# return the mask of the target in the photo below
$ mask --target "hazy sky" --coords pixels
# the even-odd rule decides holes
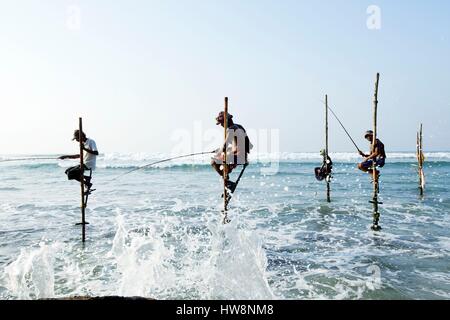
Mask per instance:
[[[279,129],[280,151],[317,151],[323,146],[323,96],[328,93],[331,104],[361,146],[368,148],[361,135],[372,124],[372,99],[376,72],[381,72],[379,115],[379,131],[388,151],[415,150],[415,131],[422,120],[425,127],[425,146],[427,150],[449,150],[450,118],[450,1],[354,0],[305,1],[297,0],[190,0],[130,1],[94,0],[0,0],[0,57],[1,153],[76,153],[77,147],[70,139],[81,115],[84,119],[85,132],[96,140],[101,152],[169,152],[178,143],[172,139],[182,130],[192,133],[196,151],[205,147],[194,135],[200,124],[203,130],[223,134],[213,121],[227,95],[230,99],[230,110],[237,122],[254,131]],[[330,150],[335,151],[352,151],[353,147],[336,121],[330,118]],[[381,29],[369,29],[367,7],[374,4],[381,9]]]

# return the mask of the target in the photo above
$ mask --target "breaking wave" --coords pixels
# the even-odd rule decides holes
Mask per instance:
[[[99,156],[97,160],[97,167],[103,169],[131,169],[147,165],[147,164],[177,156],[169,153],[106,153]],[[290,163],[322,162],[322,158],[319,153],[291,152],[284,152],[282,153],[253,153],[249,155],[250,162],[264,164],[277,162]],[[35,159],[31,160],[13,161],[18,156],[0,156],[0,166],[9,167],[26,167],[31,168],[54,167],[56,166],[65,168],[77,164],[77,161],[43,160]],[[154,165],[152,168],[185,168],[195,166],[209,166],[211,155],[203,155],[179,159]],[[412,152],[396,152],[387,154],[388,163],[416,163],[416,154]],[[339,153],[330,153],[330,157],[336,162],[358,162],[362,158],[356,153],[341,152]],[[431,152],[424,155],[427,162],[437,162],[450,163],[450,152]],[[42,155],[39,157],[48,157]]]

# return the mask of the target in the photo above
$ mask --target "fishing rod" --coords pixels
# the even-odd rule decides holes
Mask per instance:
[[[16,159],[8,159],[0,160],[0,162],[10,162],[19,161],[36,160],[58,160],[58,158],[18,158]]]
[[[211,154],[216,152],[218,150],[213,150],[215,151],[206,152],[194,153],[186,155],[183,155],[167,159],[161,160],[136,168],[133,169],[118,176],[110,181],[111,182],[116,180],[124,176],[136,171],[152,166],[158,164],[171,161],[174,160],[184,158],[191,157],[199,155]]]
[[[337,116],[331,108],[329,105],[328,108],[334,116],[341,126],[356,148],[358,151],[358,152],[362,153],[362,152],[353,139],[346,129],[345,127]]]

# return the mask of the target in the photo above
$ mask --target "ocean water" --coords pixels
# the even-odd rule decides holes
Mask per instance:
[[[334,176],[331,187],[332,203],[326,203],[325,184],[315,180],[313,169],[321,163],[319,155],[304,153],[287,153],[278,155],[257,155],[248,168],[230,204],[229,218],[233,221],[227,225],[221,224],[222,186],[220,178],[210,169],[208,156],[176,161],[137,171],[117,180],[112,179],[129,170],[168,156],[161,154],[108,154],[100,156],[93,182],[96,190],[90,198],[87,210],[87,243],[81,244],[80,212],[79,183],[65,179],[64,170],[74,162],[48,160],[12,162],[0,162],[0,299],[32,299],[84,295],[99,296],[108,295],[141,296],[163,299],[450,299],[450,188],[448,184],[450,172],[450,153],[428,153],[425,168],[427,187],[424,198],[419,197],[414,153],[389,154],[381,179],[381,232],[371,232],[372,214],[372,186],[369,176],[358,172],[355,164],[360,159],[353,154],[331,154],[334,161]],[[0,160],[14,157],[0,155]]]

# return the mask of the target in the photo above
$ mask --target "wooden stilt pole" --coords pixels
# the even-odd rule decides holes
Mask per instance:
[[[228,146],[226,145],[227,141],[228,125],[228,97],[225,97],[224,114],[224,138],[225,148],[224,153],[223,170],[224,192],[223,191],[224,197],[224,207],[223,212],[224,216],[223,223],[225,224],[229,222],[228,219],[227,215],[228,207],[228,191],[227,187],[228,181],[228,171],[227,152]]]
[[[328,138],[328,97],[326,94],[325,99],[325,160],[327,164],[328,162],[329,151]],[[327,186],[327,202],[331,202],[330,191],[330,180],[328,176],[327,176],[326,180]]]
[[[85,228],[86,224],[85,219],[85,210],[86,206],[85,201],[84,175],[84,160],[83,156],[84,152],[83,146],[84,148],[83,136],[82,123],[82,119],[80,116],[79,121],[79,136],[80,158],[80,169],[81,167],[80,173],[81,201],[81,205],[82,223],[81,221],[82,229],[82,241],[84,244],[85,240]]]
[[[421,187],[421,175],[420,173],[421,169],[420,164],[421,166],[420,153],[420,132],[417,132],[416,135],[416,155],[418,162],[418,166],[419,184],[419,190],[421,197],[423,193],[423,191]]]
[[[378,205],[381,204],[378,200],[379,186],[379,178],[377,174],[376,163],[376,159],[373,159],[373,167],[372,167],[374,191],[373,192],[373,200],[371,201],[373,204],[373,223],[372,230],[377,231],[381,230],[381,227],[379,225],[380,214]],[[374,132],[373,137],[372,148],[371,152],[373,153],[375,150],[377,138],[377,117],[378,99],[378,95],[379,81],[380,75],[378,72],[376,76],[375,91],[373,105],[374,106],[373,115],[374,122],[373,123],[374,126],[373,131]]]
[[[421,123],[420,127],[420,131],[417,134],[417,150],[418,166],[419,182],[419,186],[420,196],[423,196],[424,194],[425,181],[423,169],[424,158],[423,151],[423,126]]]

